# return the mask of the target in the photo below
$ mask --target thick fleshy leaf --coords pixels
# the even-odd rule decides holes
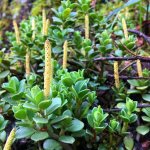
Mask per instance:
[[[150,127],[142,125],[143,126],[138,126],[136,129],[136,130],[139,134],[144,135],[148,133],[150,131]]]
[[[124,139],[124,144],[126,149],[128,150],[132,150],[134,145],[134,141],[133,140],[130,136],[126,136]]]
[[[36,132],[33,128],[25,127],[20,127],[16,132],[16,138],[18,139],[25,138],[30,136],[34,133]]]
[[[11,71],[7,70],[0,73],[0,79],[4,79],[3,78],[7,77],[10,72]]]
[[[40,102],[38,106],[40,109],[45,109],[49,107],[52,102],[49,100],[44,100]]]
[[[15,111],[15,115],[14,115],[16,119],[25,119],[26,117],[26,110],[22,109],[18,110],[16,113]]]
[[[47,124],[48,123],[48,119],[40,117],[34,117],[33,120],[38,124]]]
[[[62,150],[62,148],[60,144],[58,144],[60,143],[55,140],[51,139],[48,139],[44,141],[43,146],[44,150]]]
[[[75,141],[74,137],[70,136],[60,136],[59,139],[59,141],[64,142],[62,143],[73,144]]]
[[[79,130],[83,129],[84,125],[84,123],[77,119],[73,120],[72,120],[70,125],[68,125],[70,126],[66,128],[66,131],[74,132],[81,131]]]
[[[46,132],[42,132],[38,131],[40,132],[35,132],[31,137],[32,140],[36,142],[42,140],[43,140],[49,137],[48,133]]]
[[[69,77],[65,77],[67,78],[62,79],[62,82],[65,86],[70,87],[73,85],[73,82],[71,78]]]
[[[52,99],[52,104],[48,107],[46,111],[48,115],[52,113],[59,108],[60,108],[62,103],[61,98],[57,97]]]
[[[143,94],[142,97],[144,100],[150,102],[150,94]]]
[[[64,115],[60,116],[59,116],[52,120],[51,123],[52,124],[54,124],[62,121],[66,119],[71,118],[71,117]]]

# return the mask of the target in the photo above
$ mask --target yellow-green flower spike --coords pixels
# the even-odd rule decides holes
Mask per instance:
[[[126,22],[124,18],[122,18],[122,24],[124,33],[125,39],[128,39],[128,34]]]
[[[13,128],[10,133],[8,137],[3,150],[11,150],[11,147],[13,143],[13,141],[15,137],[16,130],[17,129]]]
[[[25,61],[26,69],[26,76],[29,76],[30,74],[30,53],[28,49],[26,53],[26,59],[25,57],[26,63]]]
[[[44,33],[45,36],[49,35],[48,34],[48,29],[50,22],[48,18],[46,21],[46,23]]]
[[[138,74],[139,77],[143,77],[142,68],[141,61],[138,59],[136,62],[137,66],[137,70]]]
[[[16,40],[18,44],[20,44],[20,40],[19,29],[16,21],[14,20],[13,19],[13,24],[15,32]]]
[[[51,74],[52,69],[51,68],[51,45],[49,41],[50,40],[46,40],[45,45],[45,64],[44,79],[44,94],[46,99],[49,95],[50,93],[50,88]]]
[[[119,76],[118,67],[118,61],[114,61],[114,74],[115,84],[116,88],[119,88],[120,86]]]
[[[32,29],[33,31],[32,36],[32,40],[36,39],[35,38],[35,19],[33,17],[32,22]]]
[[[89,39],[89,15],[87,13],[85,16],[85,39]]]
[[[67,53],[68,47],[68,43],[69,42],[65,41],[63,47],[63,69],[66,69],[67,67]]]
[[[43,25],[42,34],[44,35],[45,30],[46,26],[46,12],[44,8],[42,11],[42,21]]]

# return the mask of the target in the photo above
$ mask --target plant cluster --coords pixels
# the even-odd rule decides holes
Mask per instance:
[[[145,141],[150,133],[150,72],[142,63],[142,58],[148,53],[143,53],[143,49],[146,44],[142,47],[137,47],[137,37],[128,33],[127,28],[133,28],[135,25],[133,21],[133,16],[128,14],[128,10],[133,11],[132,5],[136,7],[142,4],[139,0],[129,0],[126,4],[118,3],[118,8],[113,11],[107,17],[103,16],[101,12],[105,12],[112,3],[103,4],[103,9],[99,10],[94,2],[89,0],[78,0],[76,1],[66,0],[59,2],[50,2],[54,7],[49,10],[49,3],[38,0],[33,3],[32,14],[34,15],[22,20],[19,24],[13,19],[14,32],[5,32],[10,45],[10,52],[4,49],[0,50],[0,100],[0,143],[1,149],[7,150],[16,145],[24,140],[26,144],[29,140],[29,146],[24,149],[62,150],[85,149],[97,150],[106,149],[125,149],[129,150],[136,149],[136,144]],[[136,58],[133,62],[128,60],[128,58]],[[101,62],[96,61],[97,58],[101,58]],[[36,16],[40,11],[43,15]],[[118,61],[120,58],[127,61]],[[121,78],[126,76],[127,80]],[[115,58],[113,62],[110,58]],[[10,135],[7,133],[9,128]],[[136,79],[130,79],[131,76]],[[143,58],[148,59],[148,57]]]

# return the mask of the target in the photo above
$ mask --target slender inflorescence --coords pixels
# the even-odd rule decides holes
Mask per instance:
[[[87,13],[85,16],[85,39],[89,39],[89,17]]]
[[[141,61],[138,59],[136,63],[137,65],[137,69],[138,75],[139,77],[143,77],[142,68]]]
[[[46,40],[45,45],[45,65],[44,80],[44,94],[46,99],[48,97],[50,93],[50,89],[51,75],[52,68],[50,67],[52,67],[51,64],[51,45],[49,41],[50,40]]]
[[[119,76],[118,65],[118,61],[114,61],[114,74],[115,84],[116,88],[119,88],[120,86]]]
[[[67,55],[68,43],[69,42],[65,41],[63,47],[63,69],[66,69],[67,67]]]
[[[25,62],[26,66],[26,74],[27,76],[30,75],[30,54],[29,50],[27,50],[26,55],[26,64]]]
[[[20,38],[18,26],[16,21],[14,19],[13,24],[15,32],[16,38],[17,43],[20,44]]]
[[[33,17],[32,22],[32,29],[33,31],[32,36],[32,40],[36,39],[35,38],[35,19]]]
[[[128,32],[126,22],[124,18],[122,18],[122,24],[125,37],[125,39],[128,39]]]
[[[42,19],[43,25],[42,34],[44,35],[45,30],[46,26],[46,12],[44,8],[42,11]]]
[[[48,29],[50,22],[48,18],[46,21],[46,23],[44,33],[45,36],[49,35],[48,34]]]
[[[13,143],[13,139],[14,141],[16,129],[14,128],[13,128],[10,133],[8,137],[3,150],[11,150],[11,146]]]

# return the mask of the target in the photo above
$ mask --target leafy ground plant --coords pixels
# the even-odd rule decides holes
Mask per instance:
[[[10,17],[11,15],[7,13],[6,8],[8,5],[13,12],[20,12],[14,15],[12,21],[13,28],[5,32],[6,28],[0,34],[1,43],[0,60],[0,137],[0,149],[15,150],[21,149],[26,150],[75,150],[79,149],[88,150],[113,150],[118,149],[123,150],[144,149],[149,148],[150,118],[149,108],[150,94],[149,48],[149,35],[145,24],[148,20],[149,5],[146,1],[136,0],[130,0],[126,3],[119,0],[112,1],[88,0],[81,0],[45,1],[37,0],[33,3],[21,1],[21,2],[12,0],[4,3],[1,14],[3,20],[5,16]],[[25,6],[29,6],[28,10],[34,15],[25,18]],[[19,3],[19,9],[12,9],[12,8]],[[0,22],[0,28],[5,25]],[[24,18],[20,20],[23,12]]]

